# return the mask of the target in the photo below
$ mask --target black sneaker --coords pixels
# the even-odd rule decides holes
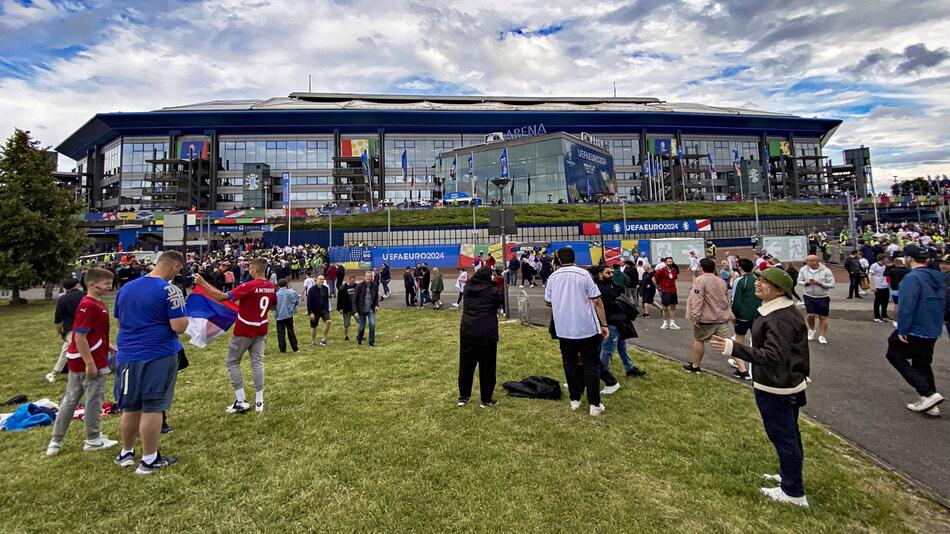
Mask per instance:
[[[695,374],[699,374],[702,373],[702,369],[699,367],[694,367],[691,363],[687,363],[683,365],[683,369],[688,372]]]
[[[733,372],[733,376],[736,378],[746,380],[752,380],[752,378],[749,372],[748,371],[744,372],[737,370]]]
[[[350,341],[350,338],[347,336],[345,336],[344,341]]]
[[[119,466],[124,468],[129,467],[134,464],[134,450],[128,453],[124,454],[120,451],[114,459],[114,463]]]
[[[465,406],[469,401],[470,399],[466,397],[459,397],[457,403],[458,406],[461,407]]]
[[[161,430],[161,434],[168,434],[173,432],[172,428],[165,423],[163,423]]]
[[[149,475],[161,469],[177,463],[177,459],[170,456],[162,456],[159,452],[157,457],[151,464],[147,464],[142,460],[135,472],[136,475]]]
[[[484,401],[480,403],[480,407],[483,408],[488,408],[497,406],[500,402],[496,400],[490,400],[488,401]]]
[[[632,369],[626,372],[626,376],[636,376],[641,377],[646,375],[646,371],[642,370],[642,369],[635,366]]]

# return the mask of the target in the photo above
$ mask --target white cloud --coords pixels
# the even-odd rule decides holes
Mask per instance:
[[[193,2],[159,1],[147,4],[72,3],[37,1],[30,6],[7,0],[0,3],[0,27],[17,29],[6,38],[0,36],[0,58],[52,47],[48,42],[29,43],[30,34],[46,40],[59,33],[84,50],[65,57],[30,55],[35,71],[6,77],[0,60],[0,136],[7,136],[15,126],[32,130],[44,143],[57,144],[98,112],[139,111],[215,99],[272,97],[306,89],[307,75],[312,74],[314,91],[378,92],[386,90],[435,91],[460,87],[486,94],[545,95],[610,95],[615,81],[620,95],[656,96],[664,100],[734,106],[846,119],[826,151],[840,161],[840,149],[864,144],[871,147],[878,176],[949,173],[947,163],[915,163],[907,157],[950,147],[950,61],[940,61],[940,50],[950,46],[945,29],[950,10],[942,1],[922,0],[911,10],[896,1],[829,2],[821,6],[800,0],[721,1],[693,0],[680,4],[648,0],[632,4],[615,1],[578,3],[565,0],[528,0],[500,5],[474,0],[452,2],[392,1],[317,2],[228,0]],[[869,53],[880,48],[887,59],[886,67],[854,71]],[[95,10],[102,12],[95,28],[75,28]],[[898,66],[915,57],[915,68],[897,74]],[[813,82],[802,90],[802,80]]]

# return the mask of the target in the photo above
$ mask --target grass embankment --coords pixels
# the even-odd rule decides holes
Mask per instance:
[[[377,348],[342,343],[339,323],[334,325],[330,349],[304,346],[299,354],[278,354],[273,332],[267,346],[267,410],[264,414],[226,415],[232,396],[223,363],[227,339],[219,339],[207,350],[189,350],[192,366],[181,373],[170,420],[175,432],[162,438],[162,452],[179,457],[179,464],[146,479],[112,465],[113,452],[81,452],[82,424],[74,420],[61,455],[51,459],[43,456],[51,428],[0,434],[0,532],[120,531],[295,532],[644,532],[701,531],[764,532],[943,531],[948,527],[946,511],[912,493],[900,479],[881,470],[838,438],[811,424],[803,423],[806,483],[812,508],[806,510],[770,503],[759,492],[762,473],[776,472],[776,461],[748,389],[713,376],[689,376],[671,362],[645,355],[635,356],[649,372],[647,379],[624,379],[622,390],[605,400],[607,411],[600,419],[569,410],[567,402],[515,399],[496,393],[502,404],[493,410],[455,407],[458,311],[382,310]],[[23,309],[0,308],[0,335],[6,344],[0,398],[19,393],[58,400],[66,389],[63,380],[51,385],[43,379],[59,347],[50,324],[53,306],[34,303]],[[498,366],[499,382],[532,374],[563,377],[556,346],[544,329],[503,324]],[[118,416],[103,419],[104,432],[118,438]],[[302,315],[297,316],[298,333],[306,331]]]
[[[626,209],[627,220],[663,220],[742,217],[754,217],[755,211],[752,202],[739,203],[690,202],[641,205],[628,205]],[[598,220],[598,207],[594,205],[555,205],[531,205],[515,206],[517,222],[521,224],[545,224],[590,222]],[[472,224],[472,211],[468,208],[445,208],[441,209],[410,211],[392,210],[392,227],[429,226],[467,226]],[[759,216],[830,215],[842,215],[843,211],[838,208],[815,204],[783,202],[759,203]],[[382,212],[333,217],[333,227],[337,229],[382,228],[387,227],[387,212]],[[330,223],[326,217],[319,220],[293,224],[293,230],[327,229]],[[610,205],[603,208],[604,221],[622,221],[622,210],[620,206]],[[489,207],[476,208],[476,221],[478,225],[487,225]],[[278,225],[278,230],[287,227]]]

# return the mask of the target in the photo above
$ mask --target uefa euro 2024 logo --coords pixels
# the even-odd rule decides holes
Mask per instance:
[[[246,176],[245,181],[246,189],[252,191],[258,190],[260,187],[260,179],[259,175],[255,174],[250,174]]]

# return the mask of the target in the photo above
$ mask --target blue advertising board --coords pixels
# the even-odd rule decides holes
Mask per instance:
[[[604,234],[632,234],[655,233],[711,231],[712,227],[711,219],[692,220],[666,221],[628,221],[626,224],[626,230],[624,233],[624,225],[621,221],[613,222],[604,222],[602,228]]]
[[[601,195],[611,194],[614,190],[614,168],[612,156],[604,152],[597,151],[565,139],[562,140],[565,174],[567,185],[569,202],[575,202],[585,198],[591,198]]]
[[[573,241],[571,242],[552,242],[548,250],[555,251],[564,247],[569,247],[575,250],[575,263],[578,265],[590,265],[592,262],[589,243],[585,241]]]
[[[291,183],[291,172],[283,172],[282,175],[282,204],[284,208],[290,208]]]
[[[380,268],[384,262],[389,264],[392,269],[403,269],[408,266],[414,266],[419,263],[425,263],[430,267],[458,267],[460,245],[456,244],[450,245],[423,245],[413,246],[373,247],[372,256],[372,268]]]
[[[330,261],[333,263],[346,263],[350,262],[365,263],[370,263],[372,260],[372,247],[334,247],[330,252]]]

